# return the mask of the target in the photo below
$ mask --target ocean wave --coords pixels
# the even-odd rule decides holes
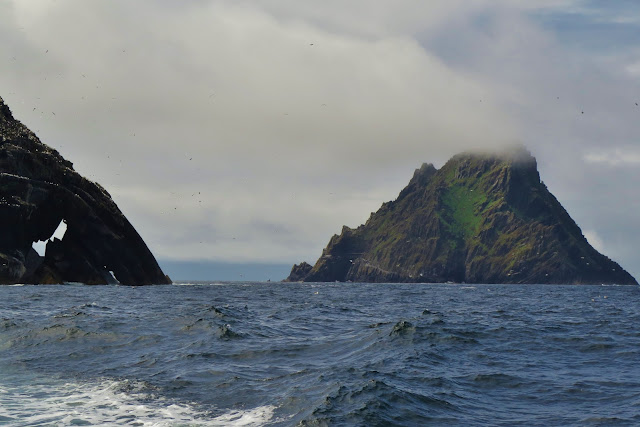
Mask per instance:
[[[199,318],[194,321],[182,327],[179,331],[194,334],[209,334],[223,340],[242,338],[245,334],[237,331],[228,323],[219,323],[219,321],[209,320],[203,318]]]
[[[181,425],[198,426],[242,426],[246,427],[261,426],[273,420],[276,406],[266,405],[248,409],[238,409],[222,411],[202,408],[197,404],[171,401],[158,394],[158,389],[143,381],[115,380],[104,380],[97,383],[84,383],[66,382],[61,384],[51,383],[31,384],[13,388],[9,387],[0,388],[0,423],[13,427],[50,424],[55,425],[114,425],[169,426]]]
[[[88,424],[118,425],[584,425],[584,421],[636,425],[640,400],[638,333],[637,287],[607,288],[608,299],[590,300],[604,293],[600,287],[496,287],[490,295],[481,284],[476,291],[433,285],[376,284],[324,285],[241,286],[228,284],[214,287],[83,287],[51,286],[14,288],[2,287],[4,305],[0,310],[0,426]]]
[[[86,339],[98,340],[117,341],[119,336],[116,333],[107,331],[98,332],[90,330],[86,330],[78,326],[61,324],[57,323],[37,330],[28,330],[25,334],[17,336],[11,340],[11,346],[21,345],[22,347],[37,346],[54,341],[60,342],[78,340],[82,340],[86,341]]]
[[[416,330],[413,324],[407,321],[402,320],[396,323],[393,327],[389,334],[391,336],[396,335],[400,335],[400,336],[408,334]]]
[[[175,282],[171,285],[174,286],[229,286],[230,283],[216,282],[211,282],[206,281],[202,282],[183,282],[179,283]]]
[[[81,311],[70,311],[72,312],[67,312],[58,314],[52,317],[56,318],[68,318],[82,316],[88,315],[85,312]]]
[[[93,303],[88,303],[84,304],[79,307],[81,309],[91,308],[92,309],[107,310],[111,310],[111,307],[105,306],[100,305],[95,302],[91,302]]]
[[[467,377],[465,379],[469,380],[473,383],[483,388],[517,388],[521,387],[525,384],[525,380],[520,377],[503,373],[489,373],[487,374],[474,374]]]
[[[371,379],[365,382],[339,386],[337,390],[327,395],[322,403],[312,411],[310,415],[299,424],[304,426],[317,425],[416,425],[444,423],[455,421],[455,413],[459,411],[456,405],[446,400],[443,396],[437,397],[408,390],[381,380]]]
[[[0,330],[7,330],[12,329],[18,327],[17,323],[11,319],[7,318],[2,318],[4,319],[0,319]]]
[[[212,305],[205,308],[205,311],[211,312],[218,316],[223,317],[225,316],[225,313],[216,307]]]
[[[222,339],[231,339],[242,338],[243,334],[233,331],[230,324],[226,324],[221,326],[218,328],[219,333],[219,337]]]

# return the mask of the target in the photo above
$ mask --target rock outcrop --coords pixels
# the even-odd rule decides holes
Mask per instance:
[[[302,262],[293,266],[290,274],[286,280],[292,282],[303,281],[308,276],[311,271],[313,267],[306,262]]]
[[[616,263],[600,253],[589,244],[578,226],[540,180],[536,160],[523,147],[492,155],[465,153],[453,157],[438,171],[429,163],[416,170],[408,186],[402,190],[396,200],[386,203],[361,226],[355,229],[344,226],[340,235],[334,235],[313,268],[294,267],[287,281],[325,282],[330,281],[387,282],[476,283],[637,284],[636,280]]]
[[[40,142],[36,135],[15,119],[7,105],[0,97],[0,283],[27,283],[34,284],[76,282],[95,284],[119,283],[129,285],[168,284],[172,282],[163,272],[140,236],[118,208],[104,188],[84,178],[74,171],[72,163],[66,160],[54,149]],[[63,238],[48,241],[44,258],[32,248],[34,242],[47,241],[62,221],[66,223],[67,228]]]

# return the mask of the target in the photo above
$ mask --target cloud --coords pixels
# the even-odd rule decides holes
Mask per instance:
[[[452,154],[471,148],[496,148],[519,139],[537,155],[543,178],[577,220],[607,240],[605,218],[588,212],[599,212],[596,194],[584,190],[585,181],[593,192],[621,177],[599,167],[595,173],[590,169],[616,158],[603,141],[632,141],[640,130],[633,97],[640,84],[628,67],[638,61],[635,51],[598,56],[572,50],[539,18],[585,7],[582,1],[513,2],[509,1],[328,1],[321,4],[289,0],[151,1],[14,0],[0,3],[0,58],[13,58],[0,62],[0,93],[23,122],[73,162],[78,171],[105,186],[159,258],[289,262],[316,259],[329,237],[344,225],[357,226],[383,202],[394,198],[423,161],[441,164]],[[628,227],[640,225],[635,219],[624,218]]]
[[[404,166],[427,151],[432,155],[442,155],[479,145],[498,146],[514,139],[517,134],[491,97],[491,89],[447,65],[406,34],[382,34],[375,38],[365,38],[348,33],[333,32],[312,21],[286,19],[245,4],[226,2],[193,3],[183,9],[163,7],[143,16],[145,8],[127,3],[66,1],[35,6],[29,2],[16,3],[17,21],[28,29],[28,45],[39,54],[28,68],[42,70],[27,85],[17,71],[11,86],[21,87],[20,100],[28,103],[18,115],[42,129],[45,140],[65,141],[61,149],[73,151],[78,168],[91,163],[96,154],[124,153],[129,161],[137,161],[156,184],[160,178],[155,168],[171,169],[188,165],[178,160],[195,158],[228,175],[229,164],[246,164],[249,170],[290,168],[297,169],[303,161],[304,171],[318,179],[330,169]],[[107,171],[90,167],[96,178],[108,175]],[[156,149],[155,162],[144,162],[149,151]],[[23,70],[26,65],[17,60],[15,68]],[[166,173],[164,179],[181,179]],[[408,6],[402,16],[410,16]]]
[[[585,153],[584,158],[587,163],[604,164],[610,166],[634,166],[640,164],[640,147],[627,147],[625,148],[619,148],[607,149]]]
[[[629,64],[625,67],[626,72],[633,77],[640,77],[640,61],[636,61]]]
[[[327,8],[320,8],[331,16],[325,20],[299,19],[244,2],[193,2],[183,8],[153,7],[148,3],[66,1],[54,2],[14,2],[14,25],[26,30],[14,33],[23,49],[2,83],[17,90],[6,98],[19,117],[75,163],[77,170],[105,185],[128,212],[145,212],[144,206],[155,206],[148,214],[167,218],[168,190],[176,195],[176,206],[195,212],[159,230],[181,228],[190,223],[207,231],[214,220],[233,228],[248,228],[256,240],[266,237],[253,226],[255,217],[270,214],[295,234],[310,236],[305,225],[324,221],[323,239],[335,228],[363,215],[398,193],[400,185],[362,204],[360,194],[382,186],[396,169],[403,177],[421,162],[479,145],[497,147],[514,139],[515,133],[484,85],[450,67],[408,35],[398,31],[379,31],[374,38],[339,29],[330,22],[339,16]],[[391,20],[394,25],[406,25],[416,4],[410,2]],[[206,195],[206,209],[186,201],[186,195],[196,190]],[[260,251],[276,257],[291,256],[290,241],[284,239],[277,251]],[[169,255],[173,247],[159,238],[154,250]],[[217,256],[225,250],[198,250],[201,256]],[[388,18],[378,4],[369,11]],[[158,221],[134,216],[135,224]],[[26,68],[34,74],[27,79],[21,74]],[[430,8],[436,14],[442,6]]]

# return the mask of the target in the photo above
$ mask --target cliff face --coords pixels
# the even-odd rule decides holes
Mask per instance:
[[[302,269],[295,265],[289,281],[419,282],[516,283],[597,284],[605,283],[637,284],[634,278],[617,264],[591,247],[576,224],[540,180],[536,160],[523,148],[495,155],[461,154],[454,157],[439,170],[427,163],[415,172],[414,176],[395,201],[386,203],[363,225],[355,229],[344,227],[340,235],[332,236],[322,255],[311,269]]]
[[[170,282],[141,238],[118,208],[104,188],[84,178],[74,171],[72,163],[66,160],[55,150],[40,142],[36,135],[15,119],[5,102],[0,97],[0,283],[48,283],[79,282],[90,284],[120,283],[130,285],[164,284]],[[55,239],[47,243],[45,257],[40,257],[32,248],[33,242],[49,239],[62,220],[66,222],[67,230],[62,240]]]

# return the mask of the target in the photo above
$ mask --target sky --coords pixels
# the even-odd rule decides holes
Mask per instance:
[[[212,265],[211,280],[221,265],[289,266],[300,261],[315,262],[331,236],[344,226],[357,227],[385,202],[394,199],[424,161],[440,166],[452,155],[470,149],[490,150],[514,143],[524,144],[537,159],[542,180],[568,211],[593,246],[640,278],[640,191],[640,22],[640,3],[635,1],[541,0],[533,1],[490,0],[327,0],[320,2],[293,0],[92,0],[0,0],[0,94],[16,117],[69,160],[80,173],[105,187],[163,265]]]

